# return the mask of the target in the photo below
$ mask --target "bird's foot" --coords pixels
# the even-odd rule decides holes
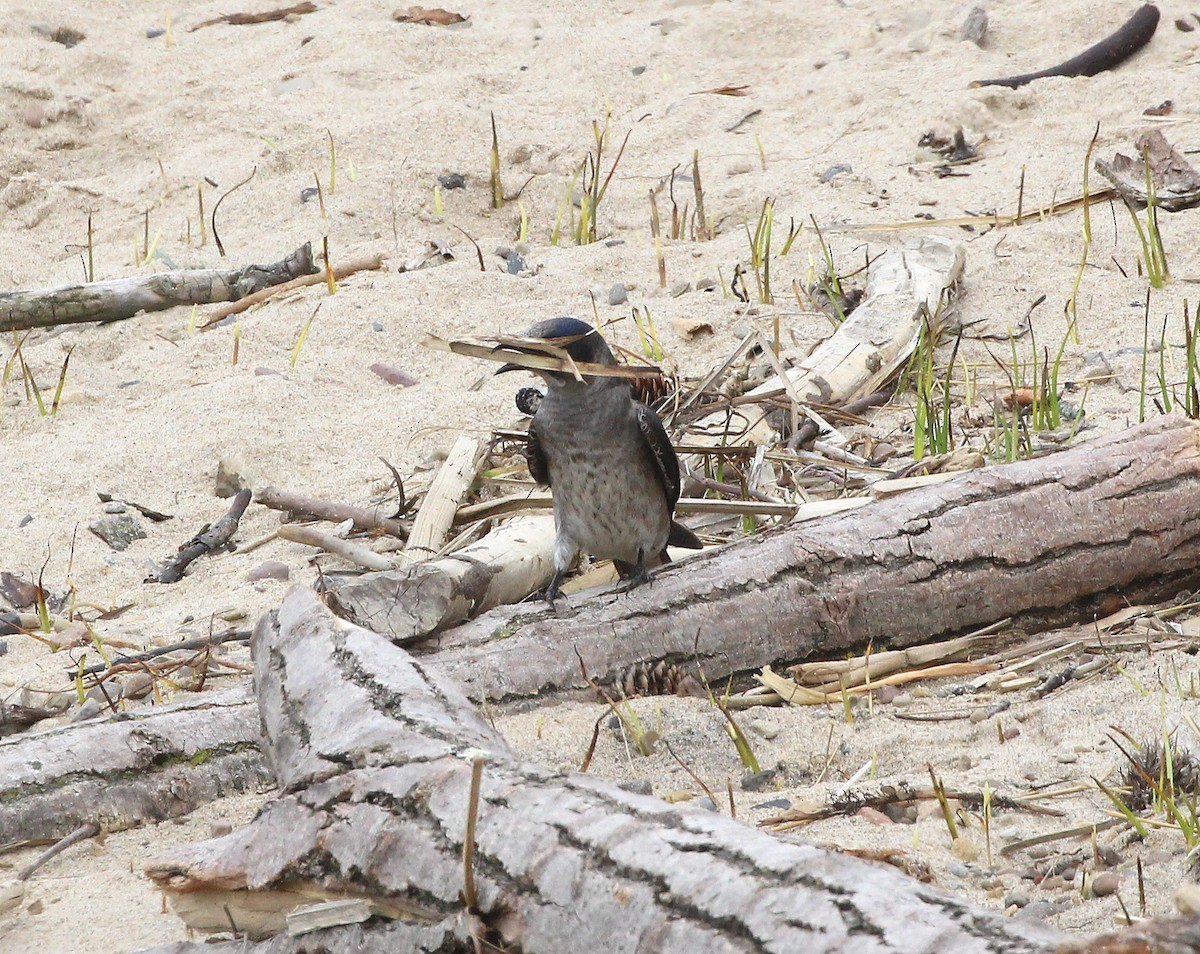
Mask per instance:
[[[619,593],[627,593],[636,588],[651,582],[651,575],[643,559],[636,564],[631,564],[615,561],[622,581],[612,592]]]

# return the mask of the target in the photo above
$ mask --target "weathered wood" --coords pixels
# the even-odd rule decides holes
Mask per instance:
[[[259,747],[258,711],[245,688],[221,693],[208,693],[182,703],[135,710],[116,719],[99,720],[32,731],[0,740],[0,842],[31,838],[60,838],[90,821],[97,821],[104,831],[119,830],[141,822],[180,816],[219,796],[269,786],[273,780]]]
[[[77,323],[123,320],[142,312],[159,311],[179,305],[204,304],[236,300],[260,290],[316,271],[309,242],[281,261],[268,265],[251,265],[233,269],[183,269],[142,276],[46,289],[0,293],[0,332]]]
[[[204,527],[165,562],[161,568],[147,577],[146,582],[165,583],[175,583],[181,580],[188,566],[202,555],[218,551],[228,546],[251,499],[252,493],[249,489],[242,489],[235,495],[228,511],[214,522]]]
[[[463,950],[476,934],[506,950],[635,952],[945,952],[990,954],[1050,952],[1060,933],[969,905],[905,877],[894,869],[779,839],[714,813],[630,793],[583,774],[558,775],[519,759],[455,686],[378,635],[335,619],[309,592],[295,588],[278,614],[261,620],[251,647],[268,752],[283,792],[247,827],[223,838],[171,852],[153,863],[147,873],[176,902],[183,901],[191,927],[217,929],[255,924],[255,934],[285,931],[285,914],[300,898],[374,897],[407,908],[406,918],[330,928],[294,940],[282,934],[260,946],[240,942],[225,949],[250,952]],[[485,761],[473,852],[478,918],[464,911],[462,851],[474,758]],[[198,951],[215,949],[175,945],[158,950]]]
[[[429,488],[414,521],[404,553],[407,558],[415,560],[425,559],[436,554],[453,522],[454,515],[477,473],[483,449],[481,439],[461,434],[455,442]]]
[[[595,679],[611,678],[631,665],[666,659],[683,663],[698,655],[710,680],[780,660],[793,661],[886,639],[895,647],[947,638],[1012,615],[1045,615],[1112,590],[1141,602],[1200,568],[1200,424],[1169,416],[1047,456],[963,473],[940,483],[875,501],[846,513],[770,531],[749,540],[705,551],[657,571],[652,584],[621,595],[579,595],[564,618],[531,606],[498,608],[437,638],[438,666],[464,685],[472,698],[521,698],[569,688],[584,688],[577,651]]]
[[[785,372],[786,382],[777,375],[736,400],[736,404],[753,404],[788,394],[801,403],[812,402],[827,406],[840,406],[877,390],[898,372],[912,353],[927,319],[938,315],[941,304],[962,275],[966,255],[961,244],[940,237],[928,236],[908,241],[902,247],[886,251],[870,264],[863,301],[829,338]],[[688,426],[689,440],[724,437],[728,422],[723,410]],[[744,438],[755,443],[765,439],[766,425],[761,425]]]
[[[516,518],[492,530],[480,540],[445,557],[419,562],[401,569],[367,574],[343,583],[329,593],[332,605],[340,614],[401,644],[438,632],[499,605],[517,602],[548,583],[553,572],[554,519],[550,515]]]

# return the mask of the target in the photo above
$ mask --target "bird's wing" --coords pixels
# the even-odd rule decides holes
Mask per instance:
[[[654,462],[668,502],[668,509],[672,511],[680,495],[680,474],[677,456],[661,421],[655,412],[644,404],[634,402],[639,427],[644,440]]]
[[[525,449],[524,454],[530,474],[536,482],[545,486],[550,486],[550,473],[545,454],[536,428],[537,421],[536,416],[531,420],[528,430],[528,438]]]

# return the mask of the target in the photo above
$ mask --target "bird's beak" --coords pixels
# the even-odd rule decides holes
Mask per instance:
[[[496,375],[507,372],[523,370],[528,370],[521,366],[513,363],[506,363],[496,370],[494,373]]]

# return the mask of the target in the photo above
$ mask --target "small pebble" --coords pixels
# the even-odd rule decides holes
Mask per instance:
[[[0,656],[7,655],[8,651],[8,645],[7,640],[0,639]]]
[[[710,291],[714,290],[718,287],[718,283],[716,279],[708,277],[698,279],[695,283],[695,287],[697,291]]]
[[[634,780],[629,780],[618,783],[618,787],[630,793],[649,796],[654,794],[652,782],[648,779],[636,779]]]
[[[210,837],[217,838],[225,836],[229,834],[233,831],[233,827],[232,823],[224,819],[220,819],[213,822],[210,827]]]
[[[93,698],[87,698],[72,717],[72,722],[81,722],[95,717],[99,715],[102,709],[102,705]]]
[[[417,379],[401,368],[395,365],[382,362],[377,362],[369,366],[369,370],[376,374],[389,384],[405,388],[413,386],[419,383]]]
[[[965,20],[959,29],[956,38],[960,41],[970,42],[979,47],[983,47],[983,43],[988,27],[988,18],[986,10],[980,6],[975,6],[969,12]]]
[[[718,812],[718,807],[712,798],[706,796],[690,803],[702,809],[713,812]]]
[[[127,507],[123,502],[116,500],[111,500],[104,505],[104,512],[108,514],[121,514],[127,512]]]
[[[785,810],[791,807],[791,800],[782,797],[773,799],[753,805],[752,808],[757,809],[768,809]]]
[[[313,80],[308,75],[301,75],[288,78],[276,85],[274,89],[274,94],[280,96],[294,93],[305,92],[313,89],[315,85]]]
[[[318,189],[314,186],[310,186],[302,189],[300,193],[300,202],[305,203],[318,199],[319,195]]]
[[[691,283],[686,281],[681,281],[673,284],[670,289],[670,295],[673,299],[679,297],[693,289]]]
[[[1012,907],[1023,908],[1029,904],[1032,899],[1028,893],[1020,890],[1015,890],[1004,896],[1003,906],[1006,908]]]
[[[948,866],[949,873],[959,878],[967,878],[971,873],[971,869],[966,865],[960,862],[955,861],[950,863]]]
[[[529,269],[525,259],[518,251],[514,249],[509,252],[506,259],[506,271],[512,275],[517,275]]]
[[[852,168],[849,164],[843,163],[838,163],[827,168],[819,177],[820,183],[829,183],[839,175],[852,173]]]
[[[268,367],[260,367],[255,367],[254,374],[256,376],[282,376],[282,372]]]
[[[371,321],[371,327],[372,331],[377,332],[384,332],[384,326],[381,322],[377,321]]]
[[[1055,761],[1061,764],[1072,764],[1078,762],[1078,756],[1070,752],[1060,752],[1055,754]]]
[[[891,818],[885,813],[869,806],[864,806],[857,811],[856,815],[876,825],[888,825],[893,823]]]
[[[46,119],[45,109],[40,104],[32,103],[26,106],[23,112],[23,120],[25,124],[33,128],[39,128],[45,125]]]
[[[150,39],[154,39],[164,35],[166,31],[164,27],[149,27],[145,31],[146,38]]]
[[[744,791],[753,792],[760,792],[770,787],[778,774],[775,769],[766,769],[758,772],[746,772],[741,779],[741,786]]]
[[[443,189],[452,190],[465,189],[466,185],[466,181],[465,176],[459,173],[448,173],[450,174],[439,175],[438,178],[439,183]]]
[[[285,581],[289,579],[290,571],[286,564],[277,560],[266,560],[255,567],[247,574],[247,581],[254,582],[269,579]]]
[[[1054,903],[1042,900],[1038,900],[1028,904],[1017,913],[1016,917],[1023,921],[1038,922],[1047,921],[1051,916],[1066,910],[1068,906],[1063,903]]]
[[[214,493],[217,497],[226,498],[232,497],[242,490],[250,487],[252,483],[252,471],[249,464],[238,454],[229,454],[219,459],[214,484]]]
[[[640,76],[646,72],[647,67],[643,65],[633,66],[631,70],[632,75],[636,76]]]
[[[18,528],[23,528],[35,520],[31,514],[26,514],[19,520],[18,524]]]
[[[1110,845],[1101,844],[1097,846],[1097,855],[1101,863],[1110,868],[1114,868],[1120,865],[1122,861],[1121,856],[1117,850]]]
[[[138,518],[130,513],[105,517],[88,525],[91,530],[114,550],[119,551],[125,551],[136,539],[143,539],[147,537]]]
[[[1024,836],[1019,828],[1009,827],[999,830],[998,835],[1003,840],[1009,842],[1019,841]]]
[[[613,284],[609,290],[607,298],[609,306],[617,306],[628,302],[628,292],[625,284],[619,282]]]
[[[779,727],[773,723],[760,719],[746,719],[743,724],[752,732],[758,735],[765,740],[771,740],[777,737],[780,731]]]
[[[1120,889],[1121,877],[1117,872],[1107,871],[1097,875],[1092,879],[1091,886],[1092,894],[1096,897],[1106,897],[1114,894]]]

